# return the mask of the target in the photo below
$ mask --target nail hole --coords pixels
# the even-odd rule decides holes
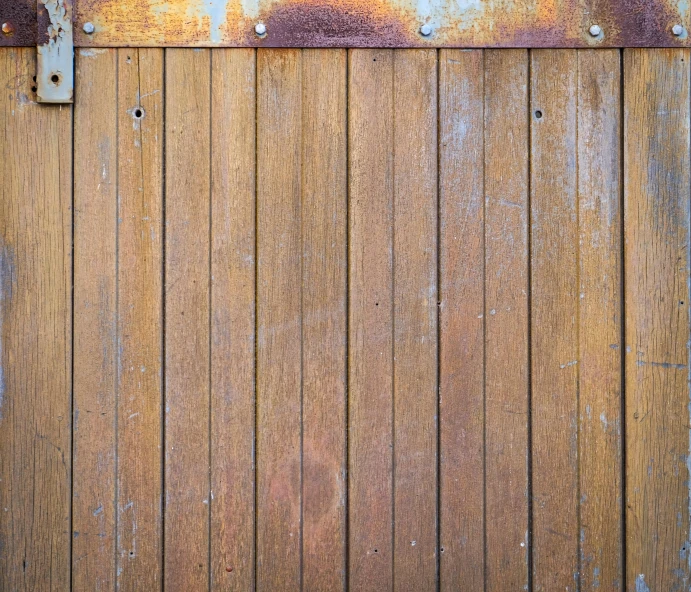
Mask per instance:
[[[59,83],[60,79],[59,75],[57,74],[53,74],[51,77],[51,81],[52,83],[57,85]]]
[[[134,117],[137,119],[141,119],[143,116],[143,110],[140,108],[138,108],[134,110]]]
[[[129,554],[130,557],[134,557],[135,554],[134,551],[130,551]]]
[[[375,548],[374,551],[374,553],[378,553],[378,549]]]
[[[543,115],[542,111],[541,110],[537,110],[536,112],[535,110],[535,116],[537,120],[542,119]]]
[[[37,81],[37,77],[35,76],[33,76],[33,82],[36,82]]]
[[[37,88],[36,86],[32,86],[31,89],[31,91],[35,93],[37,92]]]
[[[442,552],[440,553],[444,553],[445,550],[444,547],[441,547],[440,551]]]

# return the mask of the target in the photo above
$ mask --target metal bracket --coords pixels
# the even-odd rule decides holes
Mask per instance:
[[[67,55],[71,53],[71,15],[74,11],[74,45],[81,48],[118,47],[375,47],[479,48],[504,47],[553,48],[691,47],[691,2],[686,0],[281,0],[0,0],[0,46],[44,46],[66,61],[59,66],[66,69]],[[60,34],[58,21],[40,21],[38,33],[36,29],[36,3],[48,19],[51,13],[64,22]]]
[[[38,28],[37,51],[37,77],[36,81],[38,101],[44,103],[73,103],[74,73],[74,56],[72,22],[72,0],[37,0],[37,18]]]

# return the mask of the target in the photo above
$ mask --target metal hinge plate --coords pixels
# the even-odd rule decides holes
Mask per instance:
[[[72,19],[72,0],[37,0],[37,78],[36,83],[38,101],[44,103],[73,103],[74,75],[74,57]]]

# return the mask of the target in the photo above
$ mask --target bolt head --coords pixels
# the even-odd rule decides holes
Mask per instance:
[[[432,33],[432,29],[431,25],[427,24],[425,24],[421,26],[419,31],[421,35],[426,37],[431,35]]]
[[[2,32],[6,35],[10,35],[14,32],[14,28],[11,22],[3,22],[1,28]]]
[[[596,24],[594,24],[589,28],[589,32],[592,37],[598,37],[602,34],[602,30],[600,26]]]
[[[255,25],[255,32],[258,36],[262,36],[266,34],[267,30],[266,25],[262,23],[259,23]]]
[[[87,34],[93,34],[95,30],[95,27],[93,23],[89,22],[88,22],[83,25],[83,31]]]
[[[677,24],[672,27],[672,33],[676,36],[678,37],[684,34],[684,28],[681,24]]]

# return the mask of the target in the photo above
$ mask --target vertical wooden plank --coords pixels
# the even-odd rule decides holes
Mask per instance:
[[[689,581],[689,472],[687,467],[689,452],[689,264],[689,194],[691,187],[689,164],[689,64],[691,56],[689,50],[626,50],[624,54],[625,130],[625,259],[626,345],[625,368],[626,408],[627,590],[669,590],[687,588]]]
[[[118,213],[117,50],[81,50],[77,52],[74,119],[74,364],[73,545],[73,589],[115,589],[116,486],[117,342],[117,219]]]
[[[393,416],[393,235],[393,94],[394,56],[392,50],[352,50],[349,55],[349,338],[349,586],[355,590],[387,591],[393,589],[393,479]]]
[[[345,590],[346,532],[345,518],[346,486],[346,328],[347,252],[346,69],[347,51],[322,49],[303,51],[303,125],[302,232],[303,273],[302,284],[303,330],[303,497],[304,515],[303,573],[304,590]]]
[[[118,254],[118,314],[117,473],[117,550],[116,569],[118,586],[125,590],[155,590],[161,588],[162,546],[162,325],[163,132],[163,49],[123,49],[118,51]]]
[[[441,590],[450,591],[460,588],[482,589],[484,582],[484,311],[484,143],[483,139],[484,59],[482,51],[442,50],[440,54],[440,280],[440,437],[441,443],[440,498],[440,516]]]
[[[577,94],[577,55],[575,50],[536,50],[531,53],[531,165],[531,238],[532,282],[531,299],[533,534],[533,585],[535,591],[576,590],[578,585],[579,552],[578,489],[578,369],[579,360],[578,323],[578,250],[576,118]]]
[[[394,513],[395,532],[394,545],[394,578],[396,590],[431,590],[435,588],[437,577],[437,224],[437,50],[402,50],[395,53],[394,66],[394,316]]]
[[[0,142],[0,332],[0,590],[67,590],[70,584],[70,511],[71,433],[70,404],[71,372],[71,107],[46,108],[35,103],[32,78],[36,66],[34,49],[0,49]]]
[[[601,588],[618,591],[623,585],[622,563],[621,434],[621,317],[623,309],[621,294],[621,129],[620,55],[618,50],[586,50],[578,52],[578,145],[579,293],[579,368],[580,546],[580,572],[581,589]]]
[[[528,90],[528,52],[524,50],[486,50],[485,55],[485,274],[486,363],[485,367],[486,457],[486,591],[491,592],[528,589],[529,581],[528,547],[529,467],[528,428],[529,424],[529,360],[528,327],[529,319],[528,172],[529,145]]]
[[[211,281],[212,285],[211,370],[211,573],[213,590],[252,590],[254,586],[254,501],[255,379],[254,374],[255,342],[255,178],[256,52],[252,49],[219,49],[212,52],[212,203]]]
[[[258,330],[257,359],[257,589],[262,590],[299,590],[301,586],[302,488],[301,467],[302,419],[302,332],[301,287],[302,283],[301,204],[302,55],[300,50],[260,50],[258,54],[258,94],[257,117],[258,126],[257,177],[258,238],[257,315]]]
[[[210,479],[209,475],[210,377],[209,345],[210,263],[210,54],[210,50],[168,49],[166,53],[166,127],[165,346],[165,583],[167,589],[191,591],[208,589]]]

